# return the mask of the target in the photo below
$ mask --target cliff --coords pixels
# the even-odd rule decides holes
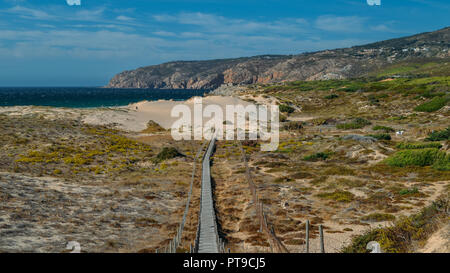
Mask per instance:
[[[302,80],[341,79],[359,77],[397,62],[418,60],[425,58],[450,58],[450,27],[435,31],[402,38],[378,42],[362,46],[357,46],[350,48],[336,49],[296,55],[267,55],[243,58],[201,61],[179,61],[144,67],[129,71],[125,71],[113,77],[106,87],[117,88],[149,88],[172,89],[212,89],[224,84],[236,84],[271,83],[276,82]]]

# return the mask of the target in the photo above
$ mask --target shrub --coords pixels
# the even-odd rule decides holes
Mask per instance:
[[[331,99],[329,100],[334,99],[339,97],[339,96],[335,94],[330,94],[332,95],[328,95],[323,98],[327,99]]]
[[[344,191],[336,190],[336,191],[328,193],[322,193],[317,195],[319,198],[332,200],[340,202],[349,202],[353,201],[354,197],[354,194],[350,192],[346,191]]]
[[[414,188],[410,189],[403,189],[399,191],[399,195],[405,196],[406,195],[414,195],[419,193],[419,192],[418,188]]]
[[[328,153],[320,152],[311,155],[305,156],[303,159],[306,161],[314,161],[321,160],[325,160],[331,155]]]
[[[279,108],[280,112],[285,113],[292,113],[296,110],[293,107],[283,104],[279,106]]]
[[[441,131],[437,131],[430,133],[426,139],[426,141],[435,141],[450,140],[450,125],[449,127]]]
[[[373,213],[362,217],[361,220],[365,221],[378,222],[387,221],[391,221],[395,220],[395,216],[390,214],[380,213]]]
[[[416,149],[433,148],[438,149],[442,148],[442,145],[440,143],[434,142],[432,143],[399,143],[396,147],[399,149]]]
[[[367,231],[365,234],[353,238],[351,244],[343,248],[340,252],[349,253],[366,253],[369,251],[365,248],[370,241],[376,241],[380,243],[383,252],[391,253],[406,252],[411,251],[412,242],[415,240],[424,240],[440,226],[435,223],[448,217],[447,211],[449,205],[448,200],[443,199],[435,202],[430,206],[425,208],[418,214],[407,217],[403,217],[396,221],[394,226],[383,228],[378,228]]]
[[[298,130],[302,129],[303,127],[303,123],[300,121],[292,121],[288,123],[283,126],[284,129],[289,131]]]
[[[422,112],[433,112],[438,110],[445,106],[449,101],[450,99],[445,97],[436,97],[431,100],[420,105],[414,108],[415,111]]]
[[[327,168],[324,172],[325,175],[333,175],[346,176],[350,176],[355,175],[355,173],[352,169],[341,166],[334,165]]]
[[[446,155],[446,153],[434,148],[428,148],[426,149],[410,150],[406,150],[400,151],[389,157],[384,162],[390,166],[397,167],[415,166],[419,166],[423,167],[426,166],[430,166],[440,161],[442,165],[443,164],[441,160],[445,161]]]
[[[348,123],[338,124],[336,127],[339,129],[347,130],[352,129],[359,129],[371,124],[371,122],[363,118],[355,118],[352,122]]]
[[[438,159],[436,161],[433,165],[433,168],[437,170],[444,171],[450,171],[450,154],[448,154],[444,157],[441,157]]]
[[[385,133],[383,134],[378,134],[368,135],[371,137],[375,138],[379,140],[391,140],[391,138],[390,134]]]
[[[162,132],[167,131],[157,123],[155,121],[151,120],[147,123],[147,128],[142,131],[141,133],[151,133]]]
[[[394,129],[390,127],[382,126],[376,125],[378,126],[374,126],[372,129],[372,130],[377,131],[381,130],[387,133],[391,132],[395,132],[395,129]]]
[[[158,154],[154,160],[156,162],[160,162],[165,160],[170,159],[181,156],[184,156],[180,153],[179,153],[177,149],[172,147],[164,147],[162,151],[158,153]]]

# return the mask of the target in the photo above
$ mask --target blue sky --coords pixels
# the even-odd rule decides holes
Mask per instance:
[[[366,0],[297,0],[293,1],[277,0],[199,0],[193,1],[155,0],[0,0],[0,86],[104,86],[113,75],[124,70],[175,60],[196,60],[250,56],[264,54],[291,54],[356,45],[428,31],[436,30],[450,25],[450,4],[448,0],[381,0],[381,6],[369,6]]]

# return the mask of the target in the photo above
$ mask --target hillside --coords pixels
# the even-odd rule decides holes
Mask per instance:
[[[178,61],[140,68],[130,71],[125,71],[113,77],[107,86],[113,88],[146,88],[179,89],[212,89],[224,84],[235,84],[273,83],[286,81],[307,80],[345,79],[363,76],[399,63],[412,62],[421,62],[425,59],[435,61],[450,58],[450,27],[435,31],[402,38],[378,42],[366,45],[349,48],[321,51],[313,53],[307,53],[296,55],[267,55],[244,58],[201,61]]]

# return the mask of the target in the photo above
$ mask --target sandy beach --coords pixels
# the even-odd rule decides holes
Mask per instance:
[[[81,120],[83,123],[91,125],[111,125],[116,128],[126,131],[133,132],[139,132],[147,128],[147,124],[151,119],[166,129],[170,129],[172,123],[179,118],[171,117],[171,111],[173,107],[180,104],[188,106],[193,113],[194,103],[194,98],[184,101],[163,100],[153,101],[143,101],[131,104],[127,106],[102,108],[104,107],[94,108],[60,108],[52,107],[30,106],[0,107],[0,113],[17,116],[24,115],[38,115],[43,118],[52,120],[57,119],[64,119]],[[210,96],[202,98],[203,107],[214,104],[219,106],[225,111],[226,105],[236,105],[240,104],[247,107],[250,103],[236,97],[228,96]]]

